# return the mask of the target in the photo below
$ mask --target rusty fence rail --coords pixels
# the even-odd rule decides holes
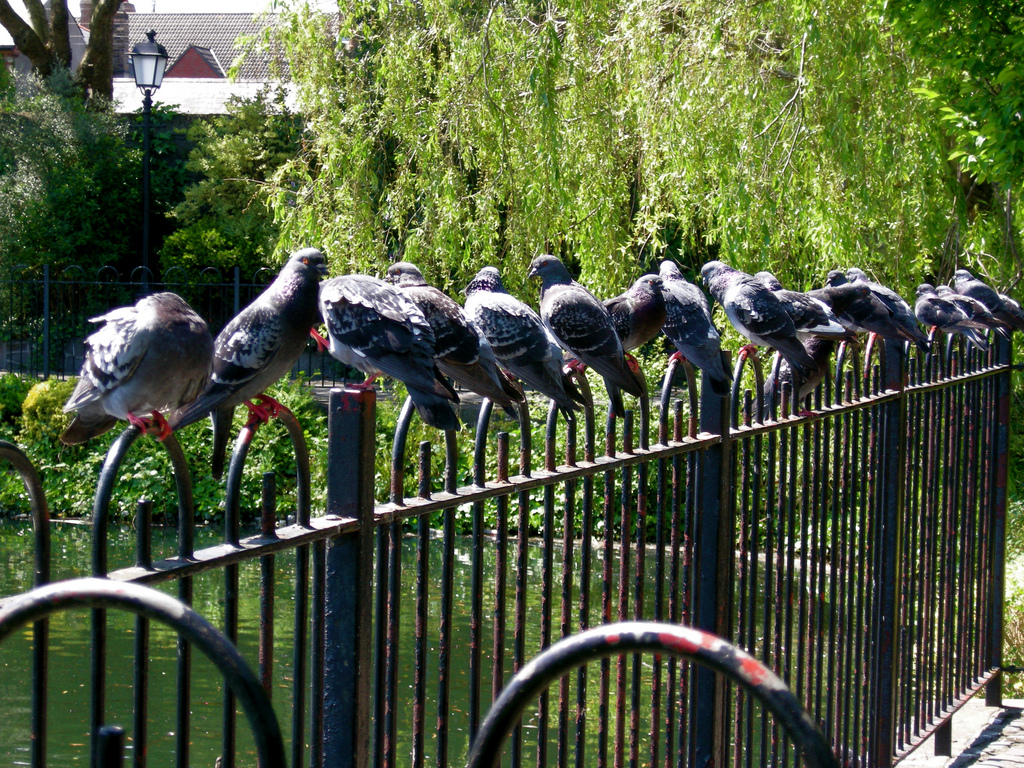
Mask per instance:
[[[839,350],[835,370],[813,396],[813,411],[796,413],[785,390],[778,405],[764,402],[761,364],[741,358],[732,399],[716,397],[686,365],[671,364],[658,402],[600,424],[592,409],[566,423],[554,409],[536,426],[524,408],[517,422],[481,408],[475,431],[407,447],[409,408],[404,409],[390,447],[375,441],[375,393],[335,389],[329,398],[328,487],[295,510],[276,510],[273,476],[264,483],[262,528],[244,537],[229,513],[222,545],[194,549],[190,489],[179,484],[182,514],[177,556],[154,561],[142,545],[136,566],[109,572],[95,555],[92,575],[146,584],[177,583],[178,598],[191,604],[195,579],[211,575],[222,582],[224,635],[238,638],[239,569],[256,568],[259,594],[258,661],[261,680],[285,666],[292,683],[283,728],[291,766],[449,766],[465,764],[471,741],[506,681],[538,653],[564,637],[612,622],[646,620],[685,624],[723,636],[776,671],[804,705],[843,765],[893,766],[932,732],[944,743],[955,708],[984,687],[989,703],[999,702],[1011,345],[997,338],[986,358],[939,337],[928,356],[893,346]],[[592,765],[786,765],[800,762],[796,748],[745,691],[682,659],[624,654],[576,669],[545,694],[508,739],[508,765],[570,765],[582,753]],[[177,712],[166,714],[177,737],[177,765],[189,765],[191,698],[189,652],[179,646]],[[248,761],[236,752],[235,703],[227,692],[220,731],[223,768]],[[96,640],[91,723],[105,723],[103,684],[109,664]],[[393,455],[390,499],[374,500],[374,455],[389,448]],[[45,732],[47,659],[44,645],[37,655],[37,732]],[[288,594],[280,594],[272,575],[287,557],[296,574]],[[472,457],[472,482],[458,485],[458,452]],[[292,431],[301,482],[309,467],[300,435]],[[97,553],[105,547],[106,516],[97,502]],[[291,642],[291,657],[274,658],[275,638]],[[432,453],[444,453],[444,476],[432,476]],[[139,540],[147,537],[147,505],[139,504]],[[458,515],[469,515],[469,535],[457,535]],[[144,700],[148,680],[136,674],[136,695]],[[115,446],[126,452],[136,435],[127,434]],[[96,614],[94,635],[101,639],[104,617]],[[36,520],[45,529],[45,505]],[[45,739],[37,763],[45,764]]]

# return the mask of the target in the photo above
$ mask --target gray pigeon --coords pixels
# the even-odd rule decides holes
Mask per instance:
[[[657,336],[661,330],[666,317],[665,301],[662,292],[662,280],[658,275],[648,274],[638,278],[628,290],[616,297],[608,299],[603,302],[611,315],[616,332],[626,353],[638,348]]]
[[[1013,298],[1005,294],[1000,293],[998,296],[1003,302],[1007,311],[1017,322],[1020,326],[1024,327],[1024,308]]]
[[[434,336],[434,360],[440,371],[471,391],[488,398],[496,404],[507,409],[525,399],[521,389],[499,370],[491,347],[470,322],[459,305],[438,289],[428,285],[417,267],[409,262],[397,262],[388,268],[386,281],[398,287],[419,308],[430,325]]]
[[[147,296],[131,307],[120,307],[89,321],[104,324],[86,339],[87,352],[76,388],[64,408],[64,412],[77,411],[76,416],[59,438],[66,445],[78,444],[109,431],[120,418],[146,431],[159,428],[158,439],[164,439],[172,432],[162,412],[170,412],[192,401],[202,392],[210,377],[213,360],[213,340],[205,321],[177,294],[165,292]]]
[[[910,306],[899,294],[887,287],[870,280],[866,274],[858,268],[852,267],[846,270],[846,277],[853,283],[859,282],[866,284],[872,292],[886,307],[892,314],[893,321],[907,331],[908,339],[916,343],[920,351],[924,352],[928,351],[929,345],[927,337],[921,330]]]
[[[994,289],[975,277],[967,269],[959,269],[954,274],[955,287],[957,292],[981,302],[997,320],[1004,324],[1009,329],[1024,330],[1024,323],[1020,323],[1006,308],[1005,304]]]
[[[172,416],[170,423],[175,430],[185,427],[210,414],[213,421],[214,440],[211,473],[218,478],[222,475],[231,421],[235,407],[243,403],[249,408],[251,425],[265,423],[285,408],[263,392],[290,371],[301,355],[313,327],[320,319],[317,304],[318,283],[328,270],[323,254],[313,247],[294,252],[281,271],[264,292],[232,319],[216,337],[212,377],[200,396]]]
[[[720,261],[710,261],[702,267],[702,275],[709,290],[723,308],[729,320],[738,331],[755,345],[771,347],[790,363],[802,378],[809,378],[814,372],[814,362],[796,337],[796,327],[782,303],[774,293],[750,275],[734,269]]]
[[[603,304],[588,290],[572,279],[562,262],[552,255],[537,256],[531,263],[528,276],[541,278],[540,316],[544,324],[564,349],[577,358],[579,362],[592,368],[604,378],[613,414],[621,418],[626,415],[620,389],[638,397],[645,395],[645,385],[627,362],[610,314]]]
[[[685,279],[675,263],[666,259],[660,266],[660,274],[663,284],[663,293],[666,305],[666,319],[662,329],[666,337],[676,346],[678,353],[707,374],[713,391],[720,396],[729,396],[732,380],[723,362],[720,347],[720,337],[713,323],[708,303],[702,290]]]
[[[885,339],[905,342],[915,340],[907,328],[894,320],[892,312],[870,288],[866,282],[851,283],[842,271],[832,269],[827,276],[827,286],[808,293],[828,301],[842,323],[852,330],[862,333],[872,333]],[[843,310],[836,309],[832,302],[836,299],[848,302]],[[848,301],[852,293],[854,300]]]
[[[936,290],[938,296],[957,305],[969,319],[981,323],[987,328],[994,329],[1007,338],[1012,329],[1008,327],[1007,323],[995,317],[984,304],[974,298],[959,293],[947,285],[937,285]]]
[[[972,320],[954,303],[939,296],[932,284],[922,283],[916,289],[917,298],[914,309],[917,319],[927,327],[937,328],[946,333],[960,333],[973,345],[983,352],[987,351],[988,345],[983,334],[978,331],[986,329],[982,323]]]
[[[780,281],[768,272],[762,271],[754,274],[754,278],[775,293],[794,322],[798,339],[805,340],[813,337],[849,340],[856,338],[856,334],[841,323],[829,304],[821,299],[805,293],[784,289]]]
[[[497,269],[491,266],[482,268],[465,289],[466,298],[465,311],[468,318],[488,341],[498,362],[514,376],[555,402],[556,406],[568,415],[587,403],[563,368],[563,351],[544,326],[538,314],[525,304],[506,292]]]
[[[796,394],[796,402],[791,407],[791,412],[801,412],[802,405],[831,371],[830,359],[836,343],[835,339],[810,336],[803,341],[803,346],[815,364],[815,369],[811,376],[802,379]],[[792,384],[792,368],[784,359],[779,366],[777,377],[775,369],[771,371],[765,380],[764,393],[766,406],[771,407],[780,394],[779,382]]]
[[[404,382],[420,417],[427,425],[447,431],[461,429],[453,404],[458,402],[458,396],[443,377],[435,364],[435,339],[430,325],[417,305],[400,290],[372,276],[348,275],[325,281],[320,290],[320,309],[328,332],[330,353],[338,360],[361,371],[369,377],[362,385],[367,386],[381,373]]]

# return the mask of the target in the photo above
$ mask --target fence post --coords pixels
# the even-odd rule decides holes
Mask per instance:
[[[694,556],[693,623],[696,628],[715,633],[728,639],[730,634],[733,535],[732,528],[732,479],[730,441],[729,399],[713,393],[707,374],[702,373],[700,428],[702,432],[723,436],[721,442],[706,449],[701,455],[697,492],[698,504],[694,522]],[[729,736],[727,724],[728,702],[727,682],[705,667],[699,667],[695,674],[694,750],[696,767],[727,765]]]
[[[323,706],[323,766],[363,768],[368,764],[370,741],[371,687],[373,640],[371,617],[373,586],[374,499],[373,494],[374,468],[375,394],[373,390],[335,389],[330,392],[329,413],[328,472],[326,495],[326,513],[329,517],[356,518],[359,522],[358,530],[333,539],[328,543],[326,554],[324,636],[314,641],[324,643]]]
[[[234,299],[233,316],[239,315],[240,307],[240,268],[236,265],[233,269],[233,277]]]
[[[43,270],[43,375],[44,379],[50,377],[50,265],[44,265]]]
[[[1004,626],[1003,608],[1005,585],[1006,515],[1007,509],[1010,402],[1012,389],[1011,374],[1012,342],[997,332],[995,336],[995,361],[997,365],[1005,366],[1005,370],[996,376],[996,418],[993,426],[994,442],[991,449],[994,453],[995,471],[991,501],[991,537],[990,602],[987,612],[989,647],[987,651],[988,669],[1001,669]],[[997,672],[986,687],[986,706],[1002,706],[1002,672]]]
[[[869,740],[867,764],[879,768],[888,768],[893,765],[897,708],[896,690],[898,651],[898,626],[901,590],[901,536],[905,486],[906,400],[904,393],[906,353],[904,343],[887,339],[882,380],[885,389],[900,391],[899,397],[880,406],[880,421],[879,502],[874,533],[875,564],[878,570],[875,576],[875,601],[871,635],[873,650],[869,663],[870,680],[872,684]]]

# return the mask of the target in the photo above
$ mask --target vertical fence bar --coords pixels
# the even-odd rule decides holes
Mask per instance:
[[[904,511],[906,423],[906,396],[901,396],[880,406],[882,436],[880,443],[881,452],[878,471],[880,476],[880,507],[876,514],[875,545],[878,549],[876,562],[879,568],[875,583],[874,628],[875,646],[871,656],[873,688],[871,700],[870,764],[881,768],[893,765],[896,717],[898,713],[896,695],[897,686],[898,632],[897,622],[900,598],[901,517]],[[900,342],[887,341],[883,382],[886,389],[903,391],[905,356]]]
[[[1007,492],[1008,476],[1010,404],[1011,390],[1011,365],[1012,346],[1010,341],[999,334],[995,334],[995,364],[1006,366],[1005,370],[996,376],[995,391],[996,418],[993,428],[995,438],[990,450],[994,452],[995,472],[991,489],[991,531],[989,544],[991,548],[987,614],[988,635],[987,666],[991,669],[999,669],[1002,665],[1002,651],[1004,627],[1003,611],[1005,568]],[[1002,673],[998,672],[986,687],[986,705],[991,706],[1002,706]]]
[[[50,333],[51,329],[50,314],[50,291],[51,287],[50,272],[50,265],[44,265],[43,270],[43,337],[42,341],[43,345],[43,379],[49,378],[50,374]]]
[[[728,399],[715,395],[708,378],[705,373],[702,377],[700,416],[701,431],[722,436],[722,441],[702,452],[698,484],[699,511],[695,521],[694,546],[694,601],[693,626],[728,637],[731,612],[728,595],[731,580],[727,575],[731,570],[733,503],[732,478],[727,470],[731,465],[729,433],[730,417]],[[728,752],[727,703],[724,686],[711,671],[701,667],[695,674],[695,693],[698,704],[693,721],[696,765],[726,765]]]
[[[369,764],[370,706],[373,642],[371,615],[373,576],[374,503],[373,494],[375,445],[374,438],[376,393],[371,389],[335,389],[330,392],[328,460],[326,515],[359,520],[357,532],[336,537],[329,542],[326,555],[324,637],[314,640],[324,644],[324,681],[323,766],[363,768]]]

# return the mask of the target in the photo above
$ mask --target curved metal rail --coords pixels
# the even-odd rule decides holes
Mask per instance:
[[[838,768],[838,764],[826,739],[781,679],[756,659],[715,635],[685,626],[654,622],[624,622],[599,627],[567,637],[549,647],[520,670],[507,684],[484,720],[471,747],[467,768],[495,768],[499,765],[505,740],[521,717],[527,705],[556,681],[577,668],[594,661],[624,654],[643,652],[677,657],[701,664],[729,678],[744,688],[774,715],[800,750],[807,764],[813,768]]]
[[[95,577],[61,582],[37,588],[18,597],[0,610],[0,644],[24,625],[41,620],[56,612],[74,608],[108,609],[120,608],[171,627],[202,652],[219,671],[241,705],[252,730],[258,756],[258,764],[263,768],[284,768],[286,764],[283,739],[278,721],[265,691],[239,651],[222,633],[197,613],[175,598],[150,588],[135,584],[113,582]],[[99,726],[92,731],[99,735]]]

